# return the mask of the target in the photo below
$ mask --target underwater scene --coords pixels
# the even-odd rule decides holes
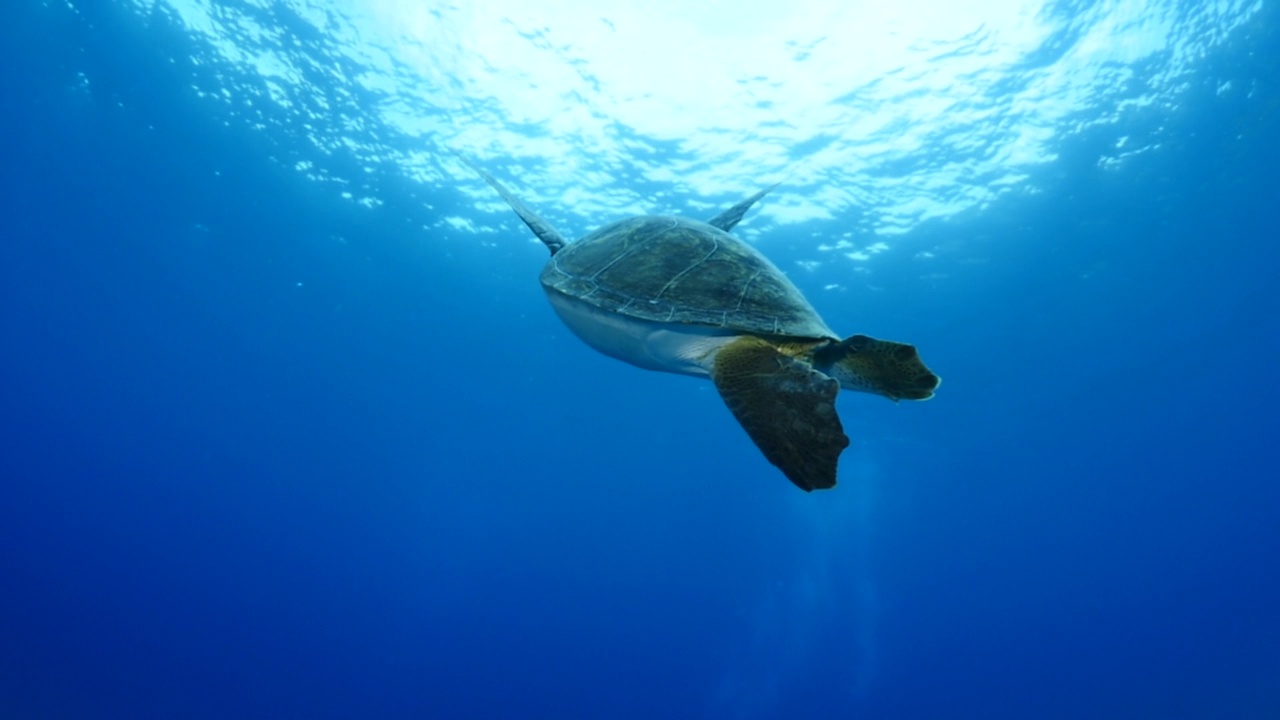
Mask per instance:
[[[1280,8],[1267,0],[797,0],[790,2],[648,0],[12,0],[0,29],[0,420],[0,719],[420,718],[1280,719],[1280,388]]]

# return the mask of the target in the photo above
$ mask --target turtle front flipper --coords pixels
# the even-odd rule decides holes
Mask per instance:
[[[882,395],[896,401],[901,399],[928,400],[940,384],[940,378],[927,368],[920,359],[915,347],[908,344],[875,339],[864,335],[854,335],[839,343],[833,343],[814,353],[814,364],[820,370],[836,378],[845,389]]]
[[[815,370],[807,363],[785,354],[772,344],[760,338],[745,336],[728,344],[718,351],[711,376],[725,403],[768,461],[779,468],[794,484],[806,491],[832,488],[836,483],[837,458],[849,443],[833,404],[841,386],[837,381]]]

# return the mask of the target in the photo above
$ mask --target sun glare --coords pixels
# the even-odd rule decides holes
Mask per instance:
[[[362,96],[357,125],[402,142],[374,142],[366,132],[324,137],[314,118],[302,118],[318,147],[347,147],[372,157],[397,157],[407,176],[438,185],[476,184],[445,149],[524,171],[510,180],[534,203],[561,206],[550,214],[585,231],[604,218],[645,211],[704,212],[780,179],[786,182],[743,232],[816,222],[859,223],[853,229],[875,241],[907,233],[921,222],[984,206],[1007,191],[1033,186],[1036,172],[1054,160],[1063,139],[1086,128],[1117,126],[1116,156],[1098,160],[1107,168],[1159,144],[1159,138],[1121,128],[1126,112],[1139,108],[1176,112],[1184,79],[1209,50],[1260,9],[1260,0],[1189,3],[1172,0],[967,0],[824,1],[768,2],[659,0],[643,3],[596,0],[424,2],[417,0],[307,0],[234,2],[168,0],[189,29],[210,40],[227,62],[265,81],[271,101],[289,110],[290,94],[316,95],[316,74],[298,70],[313,66],[338,92]],[[269,25],[282,8],[318,32],[324,43],[301,43],[289,28]],[[247,87],[198,88],[233,103]]]

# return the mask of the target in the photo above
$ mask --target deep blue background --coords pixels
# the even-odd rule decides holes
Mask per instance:
[[[1211,57],[1169,125],[1169,143],[1113,172],[1096,167],[1104,137],[1071,137],[1035,195],[1006,201],[978,216],[916,229],[919,246],[957,242],[948,283],[920,278],[906,260],[884,259],[880,294],[837,296],[807,286],[832,327],[915,342],[946,382],[932,403],[897,407],[863,396],[840,400],[853,443],[839,490],[805,497],[760,460],[707,383],[642,372],[591,354],[556,323],[535,282],[544,252],[523,238],[497,250],[419,228],[463,201],[445,192],[426,210],[418,188],[389,171],[370,180],[383,207],[358,208],[268,158],[305,152],[284,138],[243,131],[191,96],[182,35],[107,6],[86,5],[79,15],[21,2],[0,30],[0,421],[0,718],[469,717],[1280,718],[1280,485],[1275,443],[1280,182],[1280,80],[1274,36],[1258,30]],[[1255,81],[1253,96],[1214,94],[1222,77]],[[1276,11],[1268,6],[1256,26],[1275,27]]]

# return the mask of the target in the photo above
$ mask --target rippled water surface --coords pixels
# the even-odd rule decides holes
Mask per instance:
[[[169,0],[139,3],[138,13],[176,12],[187,29],[207,41],[198,92],[225,101],[242,122],[307,138],[320,157],[298,159],[298,170],[337,180],[322,159],[327,153],[350,153],[367,165],[392,161],[407,175],[433,186],[466,182],[484,207],[502,209],[446,151],[462,152],[499,172],[503,162],[522,170],[510,180],[574,236],[621,214],[662,211],[702,214],[776,180],[784,184],[744,232],[752,238],[773,225],[800,224],[815,237],[816,263],[837,254],[864,263],[921,222],[983,207],[1004,193],[1036,191],[1039,177],[1051,172],[1060,143],[1085,129],[1105,126],[1112,141],[1097,161],[1111,167],[1165,142],[1161,117],[1180,112],[1185,84],[1203,59],[1257,13],[1261,1],[1110,0],[1102,3],[1001,0],[980,3],[896,2],[605,2],[563,0],[546,3],[482,0],[468,3],[271,1],[231,3]],[[470,221],[453,216],[453,226],[475,230]]]

